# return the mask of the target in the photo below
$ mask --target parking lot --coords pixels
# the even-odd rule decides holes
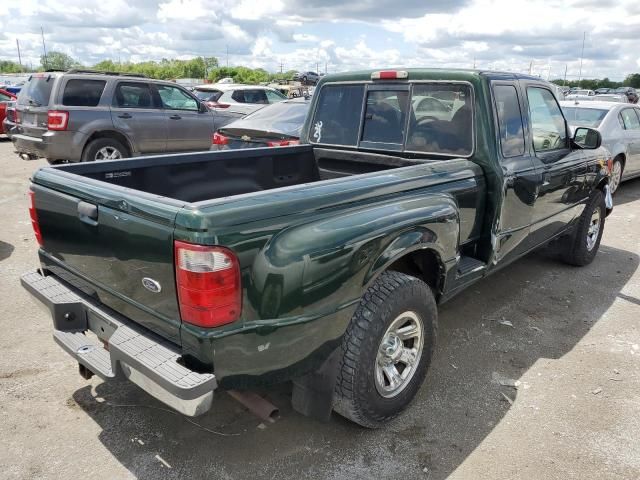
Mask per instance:
[[[640,470],[640,394],[640,179],[624,183],[616,195],[614,212],[607,220],[602,245],[594,263],[580,270],[558,262],[550,250],[533,254],[477,284],[441,307],[438,347],[426,383],[407,412],[381,430],[365,430],[335,415],[329,424],[318,423],[291,411],[286,385],[265,393],[280,408],[281,416],[275,423],[265,424],[224,393],[219,394],[210,413],[191,420],[176,414],[131,384],[83,380],[77,373],[77,365],[52,341],[50,316],[39,309],[19,283],[20,274],[37,265],[36,245],[27,211],[29,175],[47,162],[19,160],[8,141],[0,139],[0,304],[2,308],[0,347],[0,466],[3,478],[194,478],[357,479],[374,478],[477,479],[482,478],[535,479],[636,479]]]

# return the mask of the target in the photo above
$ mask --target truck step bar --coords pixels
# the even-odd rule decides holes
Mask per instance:
[[[457,268],[457,272],[458,278],[472,273],[483,271],[486,267],[486,263],[472,257],[464,256],[459,259]]]
[[[186,415],[195,416],[210,410],[214,390],[218,387],[214,374],[194,372],[180,363],[180,351],[174,345],[104,307],[92,298],[67,284],[55,276],[45,276],[37,270],[24,274],[21,278],[22,285],[51,312],[54,322],[54,340],[80,364],[103,379],[122,378],[128,379],[156,398]],[[90,329],[103,340],[94,340],[84,333]],[[108,336],[103,332],[112,332]]]

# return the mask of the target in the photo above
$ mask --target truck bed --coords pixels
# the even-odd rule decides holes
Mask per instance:
[[[420,162],[378,154],[354,153],[325,149],[314,149],[310,146],[297,146],[272,149],[255,149],[236,151],[212,152],[139,158],[125,161],[85,163],[68,165],[57,168],[77,175],[144,192],[186,202],[193,203],[283,187],[317,182],[328,179],[386,170],[413,165]]]

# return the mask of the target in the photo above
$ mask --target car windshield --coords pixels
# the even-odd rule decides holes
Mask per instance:
[[[214,102],[218,100],[222,94],[222,92],[217,90],[200,90],[196,89],[193,93],[202,101]]]
[[[608,113],[608,110],[604,109],[581,108],[577,107],[563,107],[563,111],[568,123],[572,126],[583,126],[593,128],[597,128]]]
[[[54,81],[54,76],[41,74],[42,75],[33,75],[22,88],[18,97],[18,105],[28,105],[37,107],[42,106],[48,106],[51,93]]]
[[[260,123],[260,129],[269,132],[279,132],[299,136],[303,124],[309,107],[310,101],[285,101],[265,107],[246,117],[244,121],[254,124]]]

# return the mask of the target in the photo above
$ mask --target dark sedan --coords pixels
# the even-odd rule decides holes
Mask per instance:
[[[233,122],[218,130],[214,135],[212,141],[213,150],[270,147],[294,145],[299,142],[299,137],[311,100],[307,97],[288,100],[267,106],[239,120]]]

